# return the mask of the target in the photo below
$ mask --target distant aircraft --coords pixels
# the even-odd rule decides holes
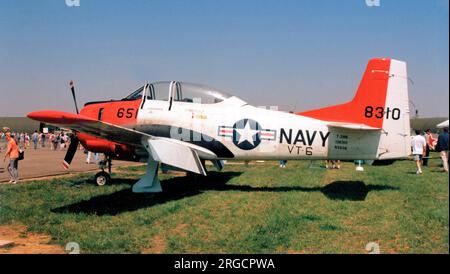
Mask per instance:
[[[389,160],[407,157],[410,153],[410,139],[409,106],[406,63],[388,58],[377,58],[369,61],[355,97],[348,103],[297,113],[290,113],[253,107],[239,98],[205,86],[173,81],[147,84],[120,100],[102,101],[86,103],[80,113],[75,113],[47,110],[28,113],[28,118],[70,129],[75,133],[63,163],[68,168],[80,141],[87,150],[105,154],[110,174],[112,159],[136,161],[147,161],[147,172],[132,188],[134,192],[162,192],[158,176],[158,165],[162,163],[194,173],[206,175],[205,160],[209,160],[220,170],[225,159],[257,160],[318,160],[323,159],[356,160]],[[111,176],[103,170],[96,175],[96,183],[102,185],[109,182]],[[278,96],[283,96],[283,90],[277,90]],[[70,86],[75,99],[74,86]]]
[[[445,120],[447,121],[444,121],[440,123],[437,125],[435,126],[438,128],[448,128],[449,126],[449,120]]]

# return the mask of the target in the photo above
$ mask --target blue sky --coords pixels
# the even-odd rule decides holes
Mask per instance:
[[[390,57],[407,61],[409,74],[414,82],[410,87],[410,98],[424,117],[449,115],[449,5],[447,0],[380,0],[380,7],[368,7],[363,0],[240,0],[147,0],[80,0],[80,7],[68,7],[64,0],[1,0],[0,5],[0,116],[23,116],[30,111],[41,109],[74,110],[67,81],[75,79],[79,103],[102,99],[120,98],[145,83],[160,80],[178,80],[209,85],[234,94],[255,105],[277,106],[281,109],[300,111],[343,102],[353,97],[367,62],[371,57]]]

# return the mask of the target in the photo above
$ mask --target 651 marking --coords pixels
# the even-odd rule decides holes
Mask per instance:
[[[119,118],[123,118],[124,117],[128,119],[133,117],[134,113],[133,115],[134,110],[135,112],[136,118],[137,116],[138,111],[136,108],[136,112],[134,108],[129,108],[127,109],[123,108],[119,108],[117,113],[117,117]]]
[[[401,116],[401,112],[399,108],[395,108],[391,109],[390,107],[385,108],[381,107],[366,106],[365,111],[365,117],[368,118],[372,118],[383,119],[384,117],[387,119],[399,120]]]

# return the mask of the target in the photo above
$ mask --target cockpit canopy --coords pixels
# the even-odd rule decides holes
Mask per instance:
[[[144,92],[146,92],[146,100],[160,100],[167,101],[171,96],[175,102],[176,101],[203,104],[212,104],[221,102],[233,96],[226,93],[210,87],[202,85],[182,82],[169,81],[165,82],[157,82],[149,84],[143,86],[126,97],[122,100],[134,100],[142,98]]]

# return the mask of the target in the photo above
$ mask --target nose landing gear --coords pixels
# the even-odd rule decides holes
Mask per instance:
[[[106,156],[105,159],[99,162],[99,166],[102,171],[98,172],[95,176],[94,180],[97,185],[99,186],[103,186],[111,183],[111,171],[112,161],[110,156]],[[108,171],[107,173],[105,170],[106,168]]]

